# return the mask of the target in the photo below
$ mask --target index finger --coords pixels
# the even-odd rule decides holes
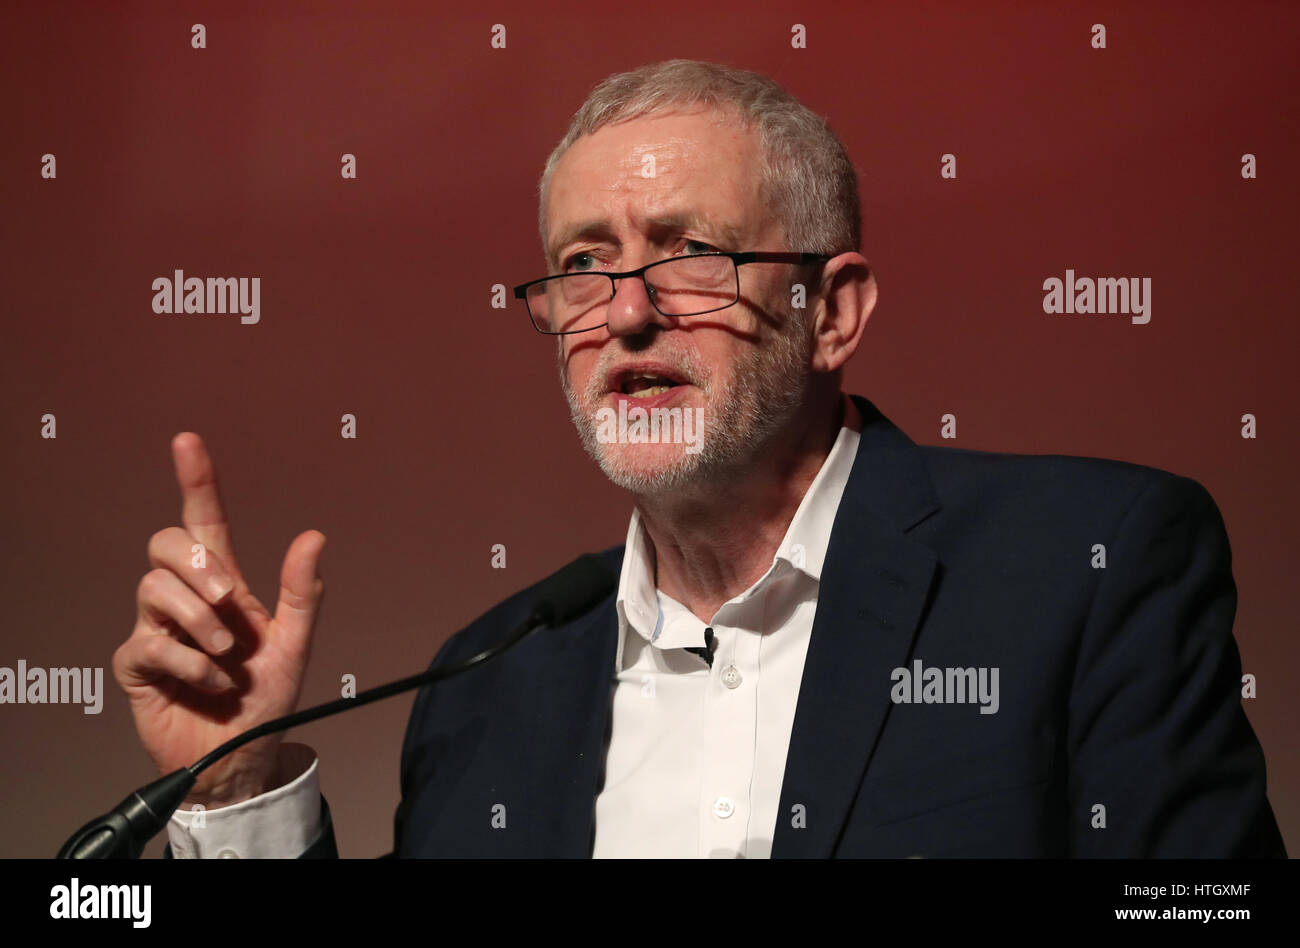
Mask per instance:
[[[215,467],[200,436],[192,432],[182,432],[174,437],[171,444],[177,479],[182,495],[182,522],[188,532],[212,551],[238,573],[229,527],[219,491]]]

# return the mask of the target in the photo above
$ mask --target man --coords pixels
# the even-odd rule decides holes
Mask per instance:
[[[616,593],[573,621],[530,637],[491,664],[419,692],[405,738],[394,850],[400,856],[1282,856],[1283,846],[1265,794],[1264,757],[1239,703],[1240,660],[1230,631],[1236,604],[1226,534],[1215,504],[1197,482],[1149,468],[1098,459],[1001,455],[915,445],[868,401],[841,393],[841,369],[859,347],[877,287],[860,245],[856,176],[841,144],[821,120],[760,75],[678,60],[612,77],[593,92],[545,168],[539,214],[549,276],[516,289],[536,329],[555,336],[561,382],[584,447],[635,503],[625,546],[602,554],[619,579]],[[174,440],[186,525],[154,535],[136,630],[113,661],[145,744],[163,773],[190,762],[229,736],[296,705],[322,585],[314,574],[324,537],[310,530],[290,545],[274,617],[252,598],[234,560],[209,458],[194,435]],[[177,856],[336,855],[311,750],[265,737],[204,775],[189,802],[207,807],[202,829],[179,812],[169,832]],[[529,614],[533,590],[523,590],[450,639],[434,663],[448,666],[499,642]],[[188,565],[192,543],[204,542],[217,561],[202,572]]]

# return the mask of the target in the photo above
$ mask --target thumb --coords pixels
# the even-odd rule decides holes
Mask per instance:
[[[274,618],[281,647],[305,657],[310,643],[310,635],[324,590],[323,580],[318,576],[318,563],[327,538],[320,531],[308,530],[296,537],[290,545],[283,562],[281,573],[280,591]]]

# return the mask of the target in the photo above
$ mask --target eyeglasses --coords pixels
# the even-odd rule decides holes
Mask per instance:
[[[514,297],[524,301],[532,324],[539,333],[556,335],[586,332],[607,326],[605,306],[614,297],[617,279],[640,278],[644,283],[647,295],[657,312],[668,317],[694,316],[717,311],[736,304],[740,297],[738,267],[749,263],[819,264],[831,259],[825,254],[795,252],[713,252],[675,256],[626,272],[591,271],[550,276],[515,286]]]

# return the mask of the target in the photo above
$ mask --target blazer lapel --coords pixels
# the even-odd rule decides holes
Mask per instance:
[[[906,664],[936,571],[937,555],[905,533],[940,507],[917,446],[864,398],[853,397],[863,416],[863,429],[850,475],[831,533],[786,761],[772,857],[830,857],[881,731],[889,707],[890,671]]]

